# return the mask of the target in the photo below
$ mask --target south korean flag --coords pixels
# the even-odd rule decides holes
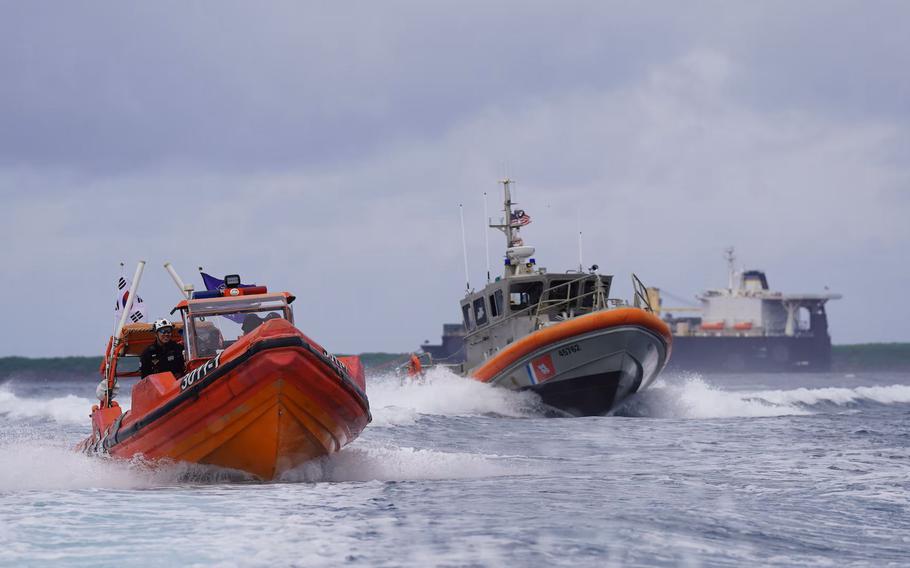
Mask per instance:
[[[115,325],[119,322],[122,313],[126,306],[131,284],[131,279],[122,271],[117,283],[117,298],[114,315],[115,321]],[[126,321],[127,324],[132,323],[137,323],[146,320],[146,310],[142,298],[137,295],[134,301]]]

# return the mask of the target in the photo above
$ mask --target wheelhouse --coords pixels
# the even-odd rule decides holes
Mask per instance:
[[[464,328],[469,332],[514,316],[538,317],[544,315],[554,319],[565,319],[592,312],[605,306],[612,282],[612,276],[607,275],[568,273],[552,273],[508,278],[486,286],[483,290],[468,295],[461,302]]]

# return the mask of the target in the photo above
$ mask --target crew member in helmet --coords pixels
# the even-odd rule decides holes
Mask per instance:
[[[166,319],[160,319],[154,322],[154,329],[156,338],[155,342],[145,349],[141,356],[140,374],[143,378],[152,374],[170,371],[178,378],[185,373],[185,361],[182,348],[178,343],[172,340],[174,325]]]

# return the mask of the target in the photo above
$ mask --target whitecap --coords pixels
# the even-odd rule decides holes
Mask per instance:
[[[9,384],[0,386],[0,415],[18,419],[35,418],[52,420],[59,423],[79,423],[88,424],[92,405],[98,401],[69,394],[61,397],[45,398],[20,397],[14,393]]]

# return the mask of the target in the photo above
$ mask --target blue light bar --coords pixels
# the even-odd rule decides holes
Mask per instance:
[[[206,299],[211,298],[222,297],[223,293],[219,290],[211,290],[209,291],[197,291],[193,292],[192,299]]]

